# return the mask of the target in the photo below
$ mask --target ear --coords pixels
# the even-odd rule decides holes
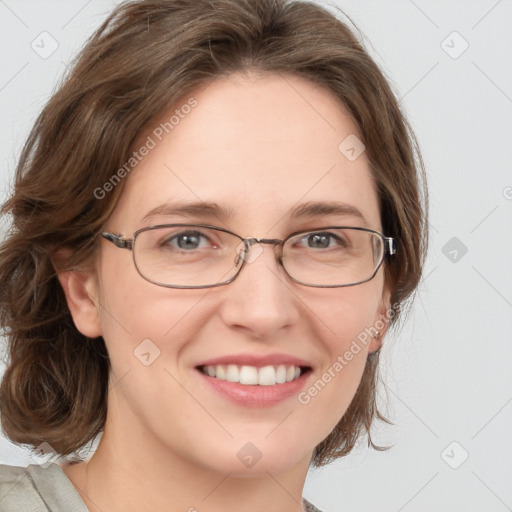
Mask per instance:
[[[384,287],[379,309],[374,319],[373,328],[370,330],[374,333],[369,344],[369,354],[381,348],[384,337],[388,329],[390,315],[389,313],[391,305],[390,301],[391,295],[391,291],[388,287]]]
[[[83,335],[92,338],[98,337],[102,335],[102,331],[100,322],[98,294],[99,290],[96,273],[92,270],[76,269],[64,270],[60,263],[66,260],[69,255],[70,251],[62,249],[53,254],[53,259],[57,272],[58,278],[64,292],[69,309],[76,327]]]

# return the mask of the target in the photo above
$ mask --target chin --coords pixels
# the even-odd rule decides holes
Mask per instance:
[[[265,439],[250,441],[238,441],[232,440],[227,444],[218,443],[214,449],[202,450],[203,454],[207,451],[212,455],[206,460],[202,457],[205,466],[221,473],[231,473],[231,476],[238,478],[268,477],[268,473],[273,475],[289,471],[298,465],[303,465],[307,471],[314,449],[313,445],[309,451],[299,442],[285,443],[277,435],[275,442]]]

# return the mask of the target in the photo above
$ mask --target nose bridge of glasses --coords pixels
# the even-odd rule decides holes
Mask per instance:
[[[250,244],[248,245],[252,245],[256,244],[254,243],[279,245],[279,244],[283,241],[279,239],[275,239],[255,238],[249,238],[245,240]]]
[[[277,239],[276,239],[254,238],[249,238],[245,239],[245,241],[248,245],[249,249],[252,245],[259,244],[268,244],[276,246],[280,246],[282,241],[283,240]]]
[[[250,263],[256,259],[262,251],[261,246],[259,253],[252,259],[249,258],[250,250],[253,245],[260,244],[269,244],[281,247],[282,240],[278,239],[268,239],[256,237],[250,237],[243,240],[241,247],[239,251],[237,251],[237,256],[235,260],[235,265],[238,265],[240,258]],[[281,255],[281,251],[276,255],[280,261]]]

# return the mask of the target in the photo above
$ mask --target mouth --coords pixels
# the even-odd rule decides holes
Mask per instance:
[[[219,396],[230,401],[238,406],[249,408],[263,408],[272,407],[294,398],[307,384],[315,368],[309,365],[309,359],[303,359],[291,354],[282,353],[264,354],[239,353],[225,355],[202,361],[195,367],[197,374],[205,385],[208,393],[214,392],[214,396]]]
[[[289,383],[298,380],[306,373],[311,372],[311,367],[291,364],[270,365],[259,367],[247,365],[225,364],[226,365],[218,364],[214,365],[201,365],[196,368],[205,375],[217,380],[240,384],[246,386],[272,386]]]

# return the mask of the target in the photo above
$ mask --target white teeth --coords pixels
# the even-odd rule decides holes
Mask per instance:
[[[258,369],[254,367],[248,366],[242,366],[239,375],[239,380],[241,384],[248,385],[254,385],[258,384]]]
[[[239,382],[239,370],[237,366],[235,365],[229,365],[227,366],[226,375],[226,380],[230,382]]]
[[[285,383],[286,381],[287,373],[285,365],[281,365],[277,367],[276,376],[276,383]]]
[[[216,373],[215,377],[220,380],[226,380],[226,372],[224,367],[219,365],[213,368],[216,368]]]
[[[258,376],[258,384],[266,386],[271,385],[276,385],[276,374],[275,370],[273,366],[267,366],[259,369]]]
[[[301,372],[300,367],[293,365],[266,366],[261,368],[245,365],[239,366],[231,364],[226,366],[220,365],[211,365],[202,367],[202,372],[207,375],[218,379],[245,385],[254,385],[269,386],[293,381],[300,377]]]

